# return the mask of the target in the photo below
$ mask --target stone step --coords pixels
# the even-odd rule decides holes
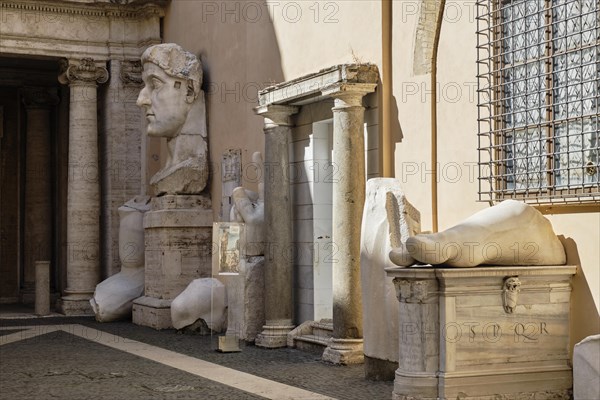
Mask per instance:
[[[330,338],[333,336],[333,324],[331,320],[322,320],[320,321],[306,321],[288,334],[288,346],[307,351],[322,353],[327,346]]]

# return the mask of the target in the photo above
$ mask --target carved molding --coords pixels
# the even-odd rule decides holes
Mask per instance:
[[[62,72],[59,76],[59,82],[63,84],[86,84],[90,85],[98,83],[101,84],[107,82],[109,77],[108,71],[105,67],[96,65],[95,61],[90,58],[83,58],[77,63],[70,63],[72,61],[62,60],[61,67]]]
[[[130,85],[141,86],[143,82],[142,77],[143,66],[142,65],[141,60],[125,60],[121,62],[120,75],[121,80],[124,85]]]
[[[6,14],[12,11],[20,13],[23,12],[33,15],[38,15],[42,13],[60,14],[63,15],[70,14],[78,16],[97,18],[116,18],[139,19],[142,17],[155,16],[160,17],[164,16],[164,8],[167,2],[163,0],[156,0],[149,2],[134,4],[130,4],[131,0],[105,2],[104,4],[98,2],[94,4],[62,0],[58,0],[45,2],[29,2],[20,0],[18,1],[4,1],[0,2],[0,9],[6,10]]]
[[[21,89],[21,98],[24,105],[28,108],[48,108],[55,105],[59,103],[59,97],[55,88],[37,87],[25,87]]]

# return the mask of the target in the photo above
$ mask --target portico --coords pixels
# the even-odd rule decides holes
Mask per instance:
[[[1,288],[0,302],[32,302],[36,261],[51,261],[53,289],[63,296],[58,305],[64,314],[86,314],[92,312],[88,302],[99,280],[118,271],[118,205],[145,191],[144,164],[146,147],[141,114],[134,102],[141,87],[139,56],[146,47],[160,42],[160,20],[164,11],[165,1],[132,1],[119,4],[109,1],[58,0],[42,2],[9,1],[0,2],[2,32],[0,36],[1,72],[0,83],[8,97],[3,100],[2,160],[4,173],[16,175],[3,177],[1,229],[2,233],[2,274],[8,278]]]

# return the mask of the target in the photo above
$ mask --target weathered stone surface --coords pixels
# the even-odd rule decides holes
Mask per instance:
[[[365,373],[367,377],[381,376],[376,360],[384,361],[383,365],[393,364],[398,362],[398,314],[399,304],[396,298],[394,285],[387,276],[384,268],[395,267],[389,258],[389,253],[393,246],[393,241],[400,240],[404,241],[420,230],[420,214],[406,199],[401,188],[400,180],[391,178],[376,178],[367,181],[366,196],[361,229],[361,288],[362,292],[364,352],[371,362],[365,365]],[[388,215],[393,215],[392,221],[388,223]]]
[[[65,62],[59,80],[62,84],[69,84],[70,92],[69,127],[69,163],[67,213],[67,246],[69,254],[67,261],[67,287],[64,292],[63,302],[57,303],[64,314],[84,312],[92,313],[89,301],[101,276],[99,251],[100,233],[100,193],[98,153],[97,92],[97,83],[105,83],[108,79],[108,72],[101,62],[97,64],[92,58],[84,58],[77,62]]]
[[[230,218],[231,221],[244,222],[246,227],[246,255],[251,256],[263,255],[265,248],[265,227],[264,204],[264,174],[260,174],[259,190],[258,194],[242,187],[238,187],[234,189],[232,195],[233,205],[231,209]],[[254,163],[260,171],[264,171],[262,156],[260,152],[255,152],[252,158]]]
[[[451,398],[478,399],[568,399],[572,381],[568,347],[569,341],[570,279],[576,270],[576,266],[531,266],[511,267],[491,266],[467,269],[419,267],[387,269],[389,276],[393,277],[400,306],[399,313],[399,366],[395,374],[394,399],[418,398],[423,399]],[[505,282],[510,278],[520,280],[520,289],[513,312],[507,312],[503,301]],[[562,293],[568,296],[550,297],[548,293]]]
[[[265,323],[264,306],[264,257],[261,256],[257,257],[248,257],[241,265],[240,275],[224,277],[227,290],[228,307],[227,320],[227,335],[234,335],[242,340],[253,342],[261,331],[262,327]]]
[[[165,166],[152,177],[150,183],[156,194],[199,194],[206,187],[209,172],[208,163],[208,154],[204,92],[200,89],[202,82],[202,70],[200,62],[195,55],[184,50],[181,46],[170,42],[149,47],[142,55],[143,71],[142,78],[145,85],[138,97],[137,104],[144,109],[146,114],[148,135],[166,137],[168,154]]]
[[[35,264],[35,314],[43,316],[50,313],[50,261],[37,261]]]
[[[530,206],[515,200],[506,200],[499,204],[478,212],[459,224],[442,232],[431,234],[420,234],[406,240],[406,249],[396,249],[391,255],[393,262],[395,257],[394,252],[400,254],[406,250],[412,257],[421,262],[434,265],[441,264],[458,267],[471,267],[483,264],[494,265],[563,265],[566,261],[566,255],[563,247],[553,230],[550,222],[538,211]]]
[[[574,346],[573,355],[573,394],[575,400],[600,399],[600,335],[594,335],[586,338]]]
[[[177,329],[182,329],[193,324],[200,319],[204,321],[209,329],[220,334],[226,323],[226,292],[225,287],[219,280],[212,278],[203,278],[192,281],[171,303],[171,318],[173,327]]]
[[[262,333],[257,336],[255,342],[257,346],[271,348],[287,346],[287,333],[294,327],[292,322],[293,312],[292,294],[293,290],[293,268],[292,261],[287,252],[292,242],[292,219],[289,181],[286,177],[287,170],[289,163],[289,140],[291,133],[291,124],[290,117],[297,112],[297,107],[277,106],[271,106],[257,109],[257,113],[265,117],[265,163],[266,169],[264,173],[267,177],[264,188],[265,202],[265,283],[265,315],[266,323]]]
[[[172,327],[170,311],[170,302],[180,294],[194,279],[212,277],[212,211],[203,207],[209,204],[202,195],[168,195],[152,199],[152,210],[146,213],[144,218],[145,246],[145,295],[134,301],[133,314],[133,322],[161,329]],[[152,311],[153,306],[158,309]]]
[[[121,271],[98,284],[90,303],[98,321],[107,322],[131,317],[133,300],[141,296],[144,290],[144,264],[145,258],[143,221],[144,215],[150,208],[150,198],[146,196],[137,196],[129,201],[119,208],[120,223],[119,230],[119,256],[121,263]]]

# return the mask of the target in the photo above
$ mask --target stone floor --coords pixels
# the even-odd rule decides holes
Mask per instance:
[[[239,353],[217,353],[217,336],[200,336],[179,334],[173,330],[159,331],[125,322],[100,324],[86,317],[70,318],[56,316],[34,318],[24,310],[8,310],[3,306],[0,310],[0,399],[228,399],[348,399],[367,400],[390,399],[393,388],[393,382],[373,382],[363,379],[363,365],[343,367],[322,363],[317,355],[292,349],[265,350],[245,345]]]

